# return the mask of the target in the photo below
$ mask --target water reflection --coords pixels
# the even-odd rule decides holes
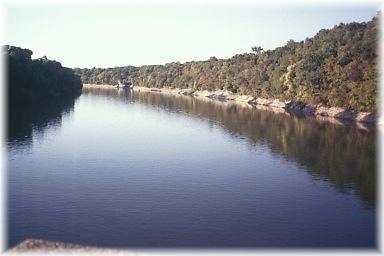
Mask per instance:
[[[244,105],[225,103],[209,100],[202,100],[190,97],[147,92],[132,92],[125,90],[84,89],[83,94],[91,93],[127,102],[138,101],[144,104],[162,108],[168,111],[182,113],[206,119],[210,122],[218,123],[233,136],[246,138],[251,146],[255,144],[267,145],[275,154],[282,155],[305,167],[312,175],[314,179],[319,178],[327,180],[342,192],[351,187],[367,206],[371,207],[375,205],[376,195],[376,173],[375,169],[376,149],[376,131],[374,127],[365,127],[361,130],[357,127],[327,122],[290,115],[283,111],[273,112],[261,109],[256,110]]]
[[[7,144],[9,149],[27,150],[32,146],[33,140],[33,135],[35,132],[42,133],[48,128],[60,127],[63,116],[68,114],[74,110],[75,99],[66,99],[65,101],[48,103],[20,108],[13,107],[8,109],[7,118]]]

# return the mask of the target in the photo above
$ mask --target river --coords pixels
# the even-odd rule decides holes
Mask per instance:
[[[325,122],[238,105],[180,96],[148,92],[85,89],[80,97],[60,109],[48,107],[40,111],[33,110],[12,114],[7,141],[8,247],[28,238],[42,239],[103,247],[140,248],[313,248],[376,247],[376,130]]]

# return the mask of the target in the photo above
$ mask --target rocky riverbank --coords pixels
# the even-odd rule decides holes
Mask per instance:
[[[90,246],[86,246],[75,244],[59,242],[51,241],[36,239],[26,239],[18,244],[6,252],[15,253],[66,253],[64,254],[72,253],[93,253],[97,254],[102,253],[117,255],[140,255],[132,251],[122,250],[107,248],[102,248]]]
[[[139,87],[135,86],[132,90],[141,91],[146,91],[162,93],[175,94],[200,98],[208,98],[213,100],[239,102],[237,103],[247,104],[251,106],[265,106],[271,108],[281,109],[285,111],[297,114],[302,114],[308,117],[326,117],[349,121],[360,123],[367,123],[374,124],[376,121],[376,117],[375,113],[367,112],[359,112],[338,107],[326,107],[319,105],[311,105],[300,102],[290,101],[282,101],[278,99],[268,99],[258,98],[248,95],[239,95],[226,90],[208,91],[194,91],[190,89],[168,88],[169,87],[159,88]],[[102,85],[84,84],[84,88],[91,88],[116,89],[116,86],[110,85]]]

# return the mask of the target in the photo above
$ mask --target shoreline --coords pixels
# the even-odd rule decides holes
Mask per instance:
[[[194,91],[190,89],[171,88],[167,87],[159,88],[133,86],[133,91],[140,91],[161,93],[186,96],[189,96],[202,99],[209,99],[224,102],[231,102],[238,103],[242,105],[247,105],[251,107],[259,107],[271,108],[271,110],[277,110],[280,112],[286,112],[296,114],[301,114],[304,116],[309,118],[314,117],[323,121],[329,118],[334,120],[329,120],[330,122],[334,121],[338,122],[343,121],[352,122],[356,124],[368,124],[372,125],[376,123],[376,114],[369,112],[359,112],[338,107],[326,107],[307,104],[290,100],[288,101],[282,101],[278,99],[268,99],[258,98],[248,95],[240,95],[225,90],[209,91],[206,90],[202,91]],[[119,89],[116,85],[98,84],[83,84],[83,88],[108,89]]]
[[[133,255],[133,251],[130,251],[126,249],[110,248],[91,246],[61,242],[47,240],[37,239],[25,239],[14,246],[8,249],[10,253],[117,253],[121,255]]]

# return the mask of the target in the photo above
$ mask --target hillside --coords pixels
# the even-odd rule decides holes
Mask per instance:
[[[246,94],[262,98],[277,98],[283,100],[292,100],[315,105],[319,104],[328,107],[340,107],[352,109],[359,111],[371,111],[375,112],[378,81],[377,70],[377,50],[379,18],[379,14],[368,22],[358,23],[340,24],[331,29],[322,29],[313,37],[300,42],[288,41],[286,45],[272,50],[263,51],[261,47],[252,47],[253,53],[238,54],[229,59],[218,59],[213,57],[205,61],[192,61],[181,64],[177,62],[160,65],[149,65],[138,67],[131,66],[110,68],[74,69],[75,73],[80,75],[83,83],[92,84],[116,84],[118,80],[132,81],[135,86],[188,88],[194,90],[209,90],[226,89],[239,94]]]
[[[74,74],[73,69],[62,67],[59,62],[50,60],[45,57],[31,60],[32,51],[28,49],[24,49],[13,46],[3,46],[3,53],[7,65],[8,102],[11,107],[29,107],[33,105],[40,106],[44,103],[50,103],[55,102],[57,105],[64,100],[70,100],[81,94],[82,86],[80,78]]]

